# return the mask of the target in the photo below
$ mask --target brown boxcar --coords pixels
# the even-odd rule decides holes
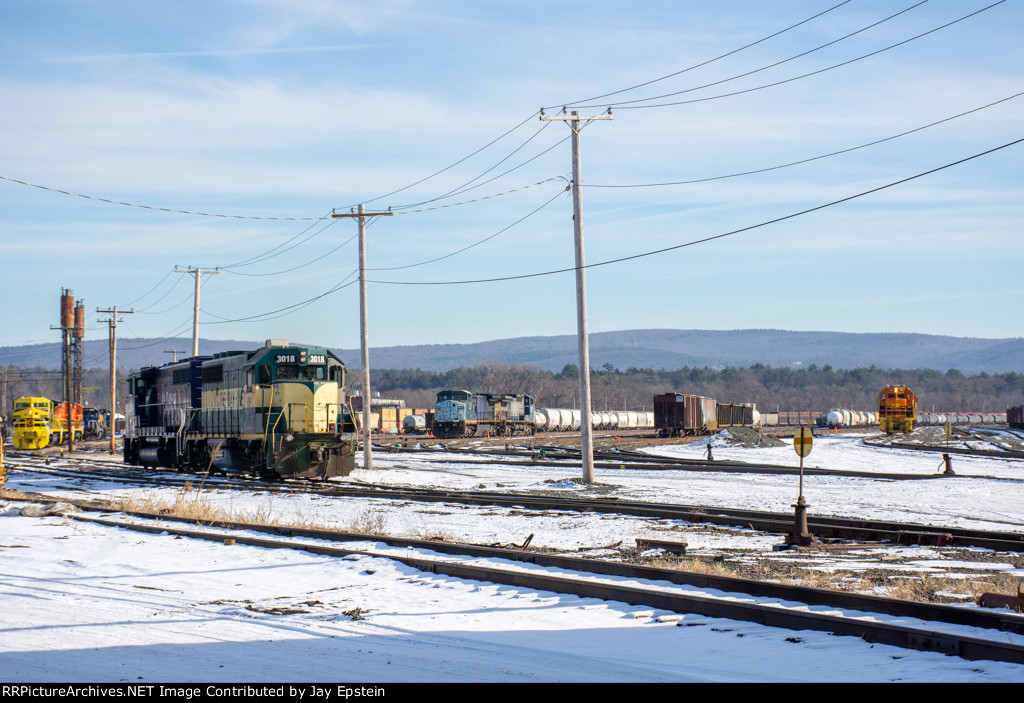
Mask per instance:
[[[718,428],[731,427],[750,427],[754,425],[754,417],[755,405],[750,403],[746,404],[728,404],[718,403],[717,406],[716,416]]]
[[[1024,429],[1024,406],[1015,406],[1007,409],[1006,414],[1006,421],[1009,426],[1016,429]]]
[[[715,399],[689,394],[670,393],[654,396],[655,427],[661,437],[684,435],[701,435],[718,429],[716,403]]]

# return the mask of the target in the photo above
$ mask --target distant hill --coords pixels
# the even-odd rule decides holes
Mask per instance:
[[[797,332],[778,330],[632,330],[591,334],[590,341],[591,366],[598,369],[607,363],[622,370],[629,368],[677,369],[683,367],[748,366],[758,363],[774,366],[828,364],[837,369],[863,367],[957,369],[964,373],[1024,371],[1024,339],[986,339],[900,333]],[[469,344],[403,346],[372,349],[371,368],[417,368],[440,371],[490,360],[533,365],[556,372],[577,361],[577,343],[574,335],[547,337],[524,337]],[[359,365],[358,350],[340,350],[339,354],[349,365]]]
[[[957,369],[966,374],[1024,371],[1024,339],[988,339],[902,333],[797,332],[780,330],[743,330],[727,331],[658,329],[595,333],[590,338],[591,364],[596,370],[607,364],[622,370],[629,368],[677,369],[683,367],[725,366],[748,367],[759,362],[773,367],[823,365],[846,369],[859,367]],[[441,344],[371,348],[371,368],[416,369],[439,371],[497,361],[559,371],[567,364],[577,363],[576,336],[523,337],[468,344]],[[118,364],[131,368],[168,363],[172,357],[163,350],[191,350],[191,340],[121,339],[118,346]],[[0,347],[0,365],[37,366],[53,369],[61,367],[58,343],[17,347]],[[263,341],[201,340],[200,345],[203,354],[262,346]],[[103,367],[108,363],[107,341],[86,341],[85,357],[88,368]],[[359,349],[334,350],[350,368],[359,367]]]

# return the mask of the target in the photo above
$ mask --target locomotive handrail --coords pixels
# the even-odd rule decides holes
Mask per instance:
[[[270,413],[267,414],[267,421],[264,439],[264,443],[267,444],[269,438],[270,451],[276,454],[277,450],[275,446],[275,440],[277,436],[276,429],[277,425],[280,421],[284,413],[284,409],[282,406],[282,410],[278,412],[272,427],[270,423]],[[272,408],[274,405],[274,400],[279,388],[275,385],[271,389],[271,399],[269,407]]]
[[[179,407],[171,408],[179,417],[179,422],[178,429],[176,433],[176,448],[177,454],[180,458],[184,453],[184,429],[186,425],[187,414],[184,408]]]

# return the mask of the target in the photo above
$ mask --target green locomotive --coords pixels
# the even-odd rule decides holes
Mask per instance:
[[[345,400],[345,365],[328,349],[292,346],[287,340],[269,340],[261,350],[223,352],[213,356],[197,357],[158,367],[144,367],[129,377],[124,450],[125,464],[247,473],[267,479],[296,478],[324,479],[348,475],[355,468],[356,432],[353,415]]]

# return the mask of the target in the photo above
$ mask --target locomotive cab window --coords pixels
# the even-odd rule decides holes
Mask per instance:
[[[258,385],[271,385],[271,368],[265,365],[258,367]]]
[[[325,368],[322,366],[298,366],[285,365],[277,367],[277,380],[324,380],[325,376]]]

